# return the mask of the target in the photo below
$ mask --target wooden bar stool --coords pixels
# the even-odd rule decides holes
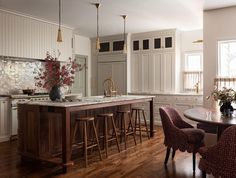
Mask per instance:
[[[85,117],[81,118],[76,118],[75,121],[75,125],[73,133],[72,132],[73,136],[71,142],[72,145],[75,139],[76,133],[79,128],[79,122],[82,122],[83,124],[83,131],[84,133],[83,142],[77,143],[78,145],[83,144],[84,151],[85,167],[87,167],[88,163],[87,155],[88,149],[90,149],[94,147],[97,147],[99,152],[100,160],[102,160],[102,157],[97,133],[94,120],[94,117]],[[88,145],[88,136],[87,138],[89,123],[93,124],[92,125],[92,129],[94,133],[95,137],[95,144],[94,142],[90,145]]]
[[[103,113],[105,114],[100,114],[96,116],[104,118],[104,141],[105,145],[106,157],[108,157],[108,143],[114,140],[116,140],[117,147],[119,152],[120,152],[120,147],[118,139],[118,135],[116,130],[116,126],[114,120],[113,113]],[[115,137],[113,137],[113,134],[112,134],[111,138],[108,138],[109,134],[107,133],[109,132],[108,127],[108,119],[112,120],[111,121],[112,127],[113,128],[113,132],[112,133],[114,133]]]
[[[132,123],[131,114],[129,110],[119,110],[117,111],[116,120],[120,117],[120,142],[122,142],[122,136],[124,136],[125,150],[127,149],[127,136],[129,135],[133,135],[133,138],[136,146],[136,140],[135,135],[134,128]],[[127,129],[127,120],[129,122],[129,126]],[[128,128],[131,127],[131,130]],[[129,117],[124,117],[127,116]]]
[[[135,118],[134,131],[136,135],[136,131],[139,131],[140,139],[140,143],[142,143],[142,131],[144,131],[144,130],[141,129],[141,118],[140,113],[142,113],[144,122],[145,131],[147,133],[148,139],[150,139],[149,133],[147,125],[146,117],[145,115],[144,108],[137,107],[133,107],[132,110],[131,114],[132,118],[135,112]]]

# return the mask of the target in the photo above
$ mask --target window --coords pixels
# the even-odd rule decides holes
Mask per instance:
[[[218,44],[218,76],[223,77],[236,77],[236,40],[231,40],[229,41],[219,41]]]
[[[225,41],[219,41],[218,44],[218,76],[215,80],[214,82],[215,86],[219,89],[222,89],[223,87],[236,89],[236,40],[229,40]]]
[[[185,92],[193,92],[198,90],[199,92],[202,91],[203,78],[202,69],[202,53],[200,52],[196,53],[187,53],[185,54],[184,65],[184,70],[183,74],[184,84],[183,88]]]

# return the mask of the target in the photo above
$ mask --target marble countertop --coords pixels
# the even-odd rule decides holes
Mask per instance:
[[[127,94],[134,95],[172,95],[187,96],[203,96],[203,94],[201,93],[164,93],[150,92],[131,92]]]
[[[152,96],[144,95],[145,96],[139,95],[120,95],[122,96],[111,97],[97,96],[85,97],[81,97],[81,99],[80,100],[70,101],[50,101],[52,100],[44,101],[30,101],[17,103],[20,104],[37,105],[42,106],[46,106],[63,107],[67,107],[80,106],[96,104],[105,103],[115,102],[132,100],[145,99],[150,99],[155,97],[156,96]]]

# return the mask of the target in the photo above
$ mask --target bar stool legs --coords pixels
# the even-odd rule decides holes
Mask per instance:
[[[142,134],[141,123],[141,119],[140,112],[142,112],[143,119],[144,121],[144,125],[146,133],[147,133],[148,139],[150,139],[149,133],[148,129],[147,124],[145,113],[143,108],[138,108],[134,107],[133,109],[132,107],[132,114],[131,112],[132,118],[134,113],[135,113],[135,122],[134,129],[135,135],[137,130],[139,131],[140,141],[141,144],[142,142]]]
[[[116,119],[120,117],[118,116],[121,116],[121,121],[120,119],[121,125],[120,131],[121,130],[120,140],[122,143],[122,136],[124,137],[125,151],[127,148],[127,136],[129,135],[133,135],[133,138],[136,146],[136,141],[134,129],[132,122],[131,115],[130,111],[117,111],[117,114]],[[128,122],[129,122],[128,129],[127,126],[126,119],[125,114],[127,114]],[[131,127],[131,130],[129,130],[129,127]]]
[[[103,114],[99,114],[98,117],[100,117],[104,118],[104,139],[105,145],[106,157],[108,157],[108,146],[109,142],[113,141],[114,139],[116,142],[119,153],[120,151],[120,147],[118,139],[118,135],[116,129],[115,123],[114,120],[113,113],[107,113]],[[111,138],[107,138],[109,137],[108,130],[108,119],[112,120],[111,121],[113,132],[115,136],[114,138],[113,135],[113,133]]]
[[[71,144],[73,144],[76,134],[77,131],[79,126],[79,122],[82,122],[83,124],[83,132],[84,136],[83,138],[83,142],[77,144],[83,144],[84,151],[85,167],[87,167],[88,163],[88,149],[90,149],[94,147],[97,147],[98,149],[100,160],[102,160],[101,150],[100,147],[98,139],[98,137],[95,125],[94,118],[95,117],[86,117],[82,118],[77,118],[75,121],[75,127],[73,132],[73,136],[71,142]],[[94,143],[88,146],[88,138],[87,133],[88,124],[91,123],[92,123],[92,129],[94,133],[96,143]]]

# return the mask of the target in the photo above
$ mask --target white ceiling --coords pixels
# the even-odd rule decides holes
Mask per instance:
[[[127,32],[133,33],[156,30],[162,29],[175,28],[182,30],[193,30],[202,28],[203,22],[203,8],[208,9],[223,7],[227,6],[236,5],[236,0],[206,0],[205,5],[204,4],[204,0],[62,0],[62,24],[75,28],[78,33],[85,36],[92,37],[96,36],[96,7],[90,3],[101,2],[100,13],[100,35],[102,36],[123,33],[123,19],[119,16],[122,14],[127,14]],[[0,8],[14,11],[45,19],[54,22],[58,23],[58,0],[0,0]]]

